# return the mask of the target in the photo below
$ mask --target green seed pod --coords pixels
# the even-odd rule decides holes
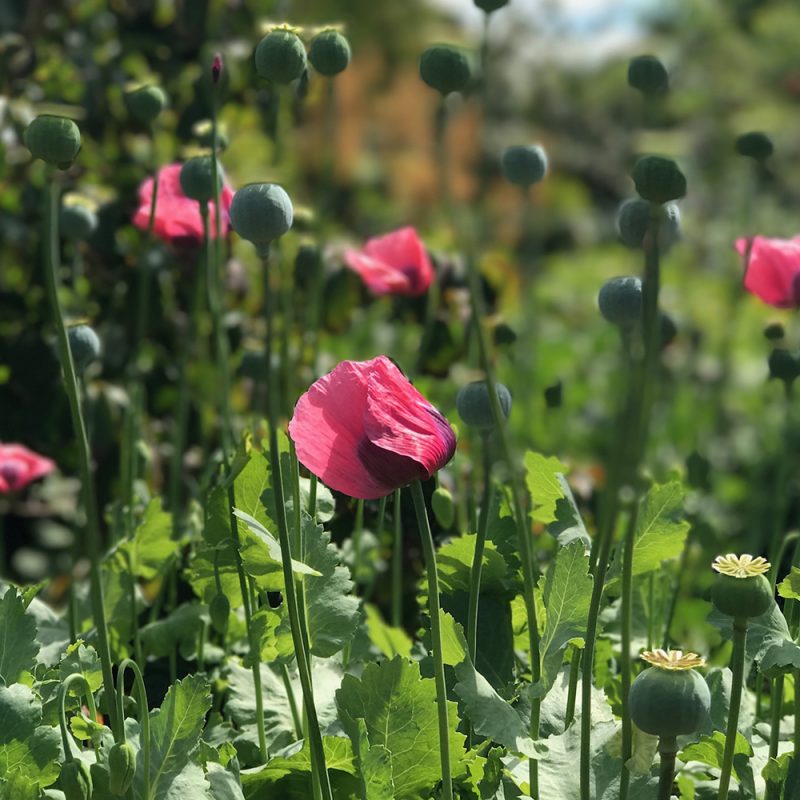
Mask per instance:
[[[460,389],[456,397],[456,405],[459,416],[466,425],[480,430],[487,431],[493,429],[494,421],[488,388],[485,381],[477,381],[466,385]],[[512,399],[509,391],[502,383],[496,383],[496,392],[503,417],[507,419],[511,411]]]
[[[628,702],[632,722],[643,732],[660,737],[670,738],[695,732],[705,721],[709,712],[711,699],[709,688],[702,676],[691,667],[703,665],[703,660],[693,654],[684,654],[679,651],[643,653],[643,657],[654,665],[640,673],[630,687]]]
[[[239,236],[255,244],[258,249],[262,250],[268,247],[270,243],[284,234],[291,228],[293,219],[293,208],[290,198],[283,188],[276,184],[260,183],[244,186],[235,193],[230,208],[231,225]]]
[[[774,601],[774,590],[764,573],[769,571],[771,565],[762,557],[754,558],[747,554],[739,556],[730,554],[717,557],[712,565],[713,569],[719,573],[716,577],[711,589],[711,600],[716,609],[722,613],[735,618],[749,618],[761,616],[771,607]]]
[[[224,594],[218,593],[213,598],[209,606],[209,613],[211,624],[215,631],[221,635],[224,635],[228,627],[230,612],[230,603],[228,597]]]
[[[125,102],[130,115],[139,122],[147,124],[152,122],[157,118],[167,105],[168,99],[165,93],[159,86],[147,85],[126,93]]]
[[[637,161],[632,170],[632,176],[637,191],[642,198],[651,202],[662,204],[683,197],[686,193],[686,180],[674,160],[658,156],[644,156]]]
[[[214,199],[215,191],[213,177],[214,162],[210,156],[198,156],[189,159],[182,165],[179,178],[182,191],[188,197],[202,204],[207,203]],[[221,191],[222,185],[222,173],[217,163],[217,191]]]
[[[598,306],[601,314],[608,322],[621,327],[629,327],[642,320],[642,283],[639,277],[630,276],[612,278],[602,286],[598,295]]]
[[[96,214],[92,210],[81,204],[74,204],[61,207],[59,218],[59,228],[62,236],[71,241],[76,242],[86,240],[97,228],[98,222]]]
[[[737,137],[735,144],[735,151],[740,155],[751,158],[757,161],[763,161],[773,154],[774,150],[773,144],[769,136],[763,132],[755,131],[743,134]]]
[[[109,789],[112,794],[119,796],[125,795],[132,783],[136,769],[136,754],[129,742],[116,742],[110,750],[108,758],[109,774]]]
[[[301,77],[306,68],[306,53],[302,42],[296,34],[290,30],[283,28],[273,30],[260,41],[255,52],[255,66],[259,75],[280,84],[287,84]]]
[[[509,0],[474,0],[475,5],[486,13],[491,13],[507,5]]]
[[[455,517],[455,507],[452,495],[447,489],[440,487],[433,492],[431,500],[431,504],[434,515],[437,521],[442,528],[446,530],[452,527]]]
[[[542,147],[537,145],[529,146],[513,146],[506,149],[503,154],[501,161],[501,168],[504,175],[509,182],[523,187],[527,187],[542,180],[547,171],[548,165],[546,153]]]
[[[470,79],[470,70],[468,61],[465,53],[454,47],[446,45],[435,45],[425,50],[421,57],[419,67],[421,79],[429,86],[444,95],[465,89]]]
[[[26,129],[23,135],[24,143],[31,153],[34,159],[39,158],[49,164],[54,165],[61,169],[68,169],[80,150],[81,140],[79,128],[72,120],[63,117],[51,115],[40,115],[34,119]]]
[[[309,60],[317,72],[326,76],[333,76],[345,70],[350,63],[351,51],[349,43],[346,37],[337,30],[324,30],[313,39],[308,56]]]
[[[651,205],[648,201],[637,198],[630,198],[622,203],[617,213],[617,228],[620,239],[626,246],[636,249],[642,247],[650,221]],[[658,239],[659,249],[665,253],[674,243],[680,239],[680,213],[677,205],[673,203],[667,203],[661,207],[661,216],[658,232]]]
[[[72,759],[62,765],[59,778],[59,785],[64,795],[66,800],[90,800],[93,790],[93,785],[90,770],[87,764],[79,759]]]
[[[95,331],[89,325],[77,325],[68,329],[68,339],[76,372],[81,375],[91,363],[99,358],[101,353],[101,342]]]
[[[766,339],[770,341],[779,341],[785,337],[785,330],[783,324],[776,322],[772,322],[765,327],[763,332]]]
[[[794,355],[788,349],[776,347],[771,352],[768,359],[768,363],[770,374],[770,378],[775,378],[790,384],[800,375],[800,365]]]
[[[657,57],[650,55],[641,55],[630,60],[628,70],[628,82],[631,87],[645,94],[653,95],[666,92],[669,87],[669,77],[666,69],[662,63]]]

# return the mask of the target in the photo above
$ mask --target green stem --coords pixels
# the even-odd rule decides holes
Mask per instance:
[[[782,534],[786,521],[786,513],[789,494],[788,487],[792,457],[794,453],[792,446],[794,422],[793,407],[793,389],[794,383],[790,381],[784,383],[785,389],[784,420],[782,440],[779,444],[780,451],[772,503],[772,521],[768,554],[772,567],[769,577],[774,589],[777,579],[777,575],[780,564],[779,555],[782,551]]]
[[[794,758],[797,759],[800,755],[800,670],[794,670],[792,674],[793,676],[794,701],[793,705],[794,709],[793,751]]]
[[[672,786],[674,777],[676,756],[678,749],[676,737],[660,737],[658,747],[660,758],[659,781],[657,800],[670,800],[672,796]]]
[[[771,715],[769,749],[769,759],[777,759],[782,715],[784,675],[780,673],[772,682],[771,703]],[[779,800],[781,784],[777,782],[767,781],[765,800]]]
[[[746,646],[747,618],[733,618],[733,649],[731,659],[732,678],[728,720],[725,738],[725,744],[719,785],[718,800],[727,800],[732,771],[734,750],[737,736],[739,712],[743,688]]]
[[[573,721],[575,712],[578,679],[580,674],[581,654],[581,649],[574,647],[570,664],[570,675],[565,713],[565,731]]]
[[[449,728],[447,706],[447,692],[445,680],[441,627],[438,576],[433,538],[431,532],[421,484],[418,479],[410,484],[424,556],[428,588],[430,618],[438,717],[440,756],[442,779],[442,800],[454,800],[450,763],[449,740]]]
[[[391,610],[391,618],[393,627],[402,627],[403,623],[403,536],[401,509],[401,494],[399,489],[394,492],[394,529],[392,553],[392,570],[391,587],[392,591]]]
[[[690,540],[688,535],[681,556],[667,614],[665,622],[662,643],[662,649],[669,650],[670,633],[682,584],[682,577],[687,570]]]
[[[48,176],[46,193],[47,201],[44,220],[46,265],[45,276],[48,297],[57,333],[59,358],[61,363],[65,387],[69,402],[74,432],[77,440],[80,472],[86,522],[86,533],[87,553],[90,564],[90,595],[97,632],[97,648],[102,668],[104,690],[108,698],[113,696],[113,677],[110,650],[105,615],[102,581],[100,573],[101,553],[101,541],[97,506],[88,439],[81,407],[79,387],[58,292],[60,265],[58,226],[59,192],[55,177],[51,172]],[[109,714],[112,731],[116,730],[119,724],[116,715],[116,710],[111,710]]]
[[[303,738],[303,723],[297,705],[295,696],[287,666],[281,663],[281,674],[288,700],[295,730],[296,738],[299,740]]]
[[[356,586],[358,586],[359,580],[359,574],[361,563],[361,551],[363,544],[364,520],[364,499],[357,499],[356,506],[356,514],[355,523],[352,540],[353,552],[353,580]]]
[[[66,762],[73,761],[73,743],[71,738],[66,720],[65,703],[67,694],[71,685],[78,682],[82,683],[81,690],[88,697],[91,693],[87,682],[82,673],[73,673],[65,678],[59,687],[58,700],[59,722],[63,748]],[[96,723],[96,710],[92,721]]]
[[[119,718],[124,721],[124,707],[123,703],[125,693],[124,682],[126,670],[130,669],[134,675],[134,686],[136,690],[140,727],[140,740],[143,763],[143,774],[142,795],[141,800],[150,800],[151,794],[150,778],[151,748],[149,717],[149,708],[145,684],[139,666],[130,659],[125,659],[120,665],[118,669],[116,699]],[[124,724],[119,736],[114,738],[116,742],[125,742]]]

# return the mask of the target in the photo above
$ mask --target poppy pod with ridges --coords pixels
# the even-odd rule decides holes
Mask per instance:
[[[774,590],[765,574],[769,571],[771,565],[766,559],[745,554],[738,556],[734,554],[718,556],[711,567],[718,573],[711,589],[711,600],[715,607],[722,613],[735,618],[750,618],[760,616],[768,610],[774,601]]]

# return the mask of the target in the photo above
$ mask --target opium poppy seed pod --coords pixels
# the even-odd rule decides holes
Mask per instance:
[[[301,77],[306,68],[306,54],[304,46],[297,34],[286,28],[276,28],[266,35],[259,43],[255,52],[255,66],[259,75],[280,84],[287,84]]]
[[[52,115],[40,115],[34,119],[26,129],[23,135],[24,142],[34,158],[40,159],[61,169],[68,169],[79,152],[81,144],[80,130],[74,121],[63,117]]]
[[[293,220],[293,207],[290,198],[283,188],[277,184],[259,183],[245,186],[235,193],[230,209],[231,225],[238,235],[254,244],[260,252],[266,252],[270,243],[284,234],[291,228]]]
[[[711,567],[718,573],[711,589],[711,599],[714,606],[722,613],[735,618],[750,618],[762,615],[769,609],[774,601],[774,589],[765,574],[769,571],[771,565],[766,559],[745,554],[738,556],[734,554],[716,557]]]
[[[774,146],[769,136],[765,133],[758,131],[753,131],[738,136],[735,143],[735,149],[738,154],[762,162],[771,156],[774,151]]]
[[[451,459],[455,451],[456,437],[446,418],[420,394],[389,358],[381,356],[365,362],[345,361],[314,383],[298,401],[289,428],[289,434],[294,442],[299,462],[331,488],[353,497],[364,499],[381,498],[414,481],[429,478]]]
[[[548,166],[547,155],[543,148],[537,144],[528,146],[513,146],[506,149],[503,154],[501,161],[501,168],[504,175],[509,182],[523,187],[527,187],[542,180],[546,174]]]
[[[157,118],[167,105],[168,101],[167,95],[159,86],[151,85],[146,85],[126,93],[125,102],[131,116],[139,122],[147,124],[152,122]]]
[[[475,5],[486,13],[491,13],[507,5],[509,0],[474,0]]]
[[[68,328],[68,340],[76,372],[81,375],[91,363],[99,358],[101,353],[101,342],[93,328],[87,325],[79,325]]]
[[[312,42],[308,57],[315,70],[322,75],[329,76],[334,76],[345,70],[349,64],[351,57],[351,50],[347,38],[339,31],[331,29],[323,31],[316,36]]]
[[[686,180],[674,160],[659,156],[644,156],[637,161],[632,170],[632,177],[637,191],[642,198],[651,202],[661,204],[683,197],[686,193]]]
[[[40,455],[19,444],[4,444],[0,442],[0,494],[18,491],[37,479],[50,473],[56,466],[51,459]]]
[[[465,424],[478,430],[488,431],[494,427],[494,419],[487,381],[475,381],[461,388],[456,397],[456,406],[459,416]],[[512,400],[510,392],[503,384],[495,382],[496,396],[503,416],[506,420],[511,412]]]
[[[88,207],[79,203],[66,205],[61,208],[59,215],[59,229],[64,238],[75,242],[87,239],[97,228],[98,222],[96,214]]]
[[[613,277],[602,286],[598,295],[598,306],[601,314],[608,322],[621,327],[629,327],[642,320],[642,284],[641,279],[635,276]]]
[[[461,50],[455,47],[447,45],[434,45],[425,50],[421,56],[419,68],[422,80],[429,86],[444,95],[465,89],[470,79],[470,68],[466,54]]]
[[[771,378],[779,379],[788,385],[792,384],[800,375],[800,360],[786,348],[776,347],[771,352],[768,359],[768,365]]]
[[[645,94],[658,94],[666,92],[669,87],[669,78],[668,73],[662,62],[656,57],[652,55],[641,55],[630,60],[628,68],[628,82],[631,87]]]
[[[208,155],[192,157],[184,163],[180,171],[180,185],[185,196],[200,203],[205,204],[213,201],[215,194],[221,192],[223,182],[221,170],[217,162],[216,187],[214,183],[214,169],[215,165],[213,159]]]
[[[653,209],[652,204],[645,200],[638,198],[630,198],[622,203],[618,211],[616,223],[620,239],[626,246],[633,248],[641,248],[648,230]],[[660,207],[659,211],[658,244],[660,249],[666,252],[680,237],[680,214],[678,206],[674,203],[667,203]]]

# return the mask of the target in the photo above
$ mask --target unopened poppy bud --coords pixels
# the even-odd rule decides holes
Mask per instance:
[[[485,431],[491,430],[494,426],[494,417],[492,413],[492,406],[486,381],[475,381],[461,388],[456,397],[456,407],[459,415],[463,422],[470,427]],[[502,383],[495,383],[497,397],[503,417],[507,419],[511,411],[512,399],[509,391]]]
[[[351,60],[351,51],[349,43],[346,37],[337,30],[325,30],[315,37],[312,42],[308,57],[310,62],[318,73],[327,76],[333,76],[345,70]]]
[[[34,159],[38,158],[61,169],[68,169],[80,150],[81,138],[79,129],[75,122],[63,117],[51,115],[40,115],[34,119],[26,129],[23,135],[24,143],[31,153]]]
[[[800,364],[795,356],[788,350],[784,348],[776,347],[771,352],[768,359],[768,364],[771,378],[776,378],[790,385],[800,374]]]
[[[260,183],[244,186],[235,193],[230,209],[231,225],[239,236],[251,242],[261,251],[265,250],[271,242],[283,235],[291,228],[293,219],[293,208],[290,198],[283,188],[276,184]]]
[[[93,784],[89,767],[83,760],[73,758],[62,765],[59,777],[59,786],[66,800],[90,800],[93,792]]]
[[[255,64],[258,75],[280,84],[287,84],[301,77],[306,68],[306,54],[304,46],[299,37],[292,31],[285,28],[278,28],[273,30],[260,41],[255,52]]]
[[[440,526],[446,530],[452,527],[455,517],[455,507],[452,495],[446,488],[440,487],[433,492],[431,499],[431,506],[435,517]]]
[[[785,335],[785,330],[783,324],[776,322],[774,322],[767,325],[764,330],[764,334],[765,338],[771,341],[777,341],[783,339]]]
[[[507,5],[509,0],[474,0],[475,5],[480,9],[487,13],[491,13]]]
[[[109,753],[108,759],[109,773],[109,790],[113,795],[124,796],[132,784],[136,769],[136,754],[128,741],[114,743]]]
[[[198,202],[205,208],[206,204],[215,198],[215,188],[213,180],[214,160],[209,156],[196,156],[186,161],[181,168],[179,178],[182,191],[188,197]],[[217,163],[217,181],[216,192],[221,191],[223,181],[221,171]]]
[[[767,612],[774,602],[774,590],[765,573],[769,571],[771,565],[766,559],[745,554],[738,556],[734,554],[718,556],[711,566],[717,573],[711,589],[711,600],[716,609],[726,615],[736,618],[750,618],[757,617]]]
[[[215,85],[218,84],[220,78],[223,70],[223,62],[221,54],[217,53],[214,57],[212,64],[211,71],[212,81]]]
[[[658,156],[644,156],[637,161],[632,171],[632,177],[637,191],[642,198],[651,202],[662,204],[683,197],[686,193],[686,180],[674,160]]]
[[[527,187],[542,180],[547,171],[548,163],[546,153],[542,147],[537,145],[529,146],[513,146],[506,149],[501,160],[501,170],[508,181],[516,185]]]
[[[653,55],[641,55],[630,60],[628,70],[628,82],[631,87],[645,94],[657,94],[666,92],[669,87],[669,77],[666,69],[661,61]]]
[[[737,138],[735,144],[735,151],[740,155],[751,158],[757,161],[763,161],[773,154],[774,148],[772,141],[768,135],[759,131],[744,133]]]
[[[78,325],[68,329],[68,338],[74,364],[77,374],[82,374],[91,363],[99,358],[101,353],[101,342],[95,331],[89,325]]]
[[[213,598],[209,606],[209,615],[212,627],[219,635],[224,635],[227,629],[230,615],[230,603],[228,597],[222,593],[218,593]]]
[[[616,277],[609,280],[602,286],[598,295],[598,306],[601,314],[608,322],[621,327],[631,326],[642,320],[642,283],[640,278],[633,276],[626,277]]]
[[[168,100],[166,94],[159,86],[146,85],[125,94],[125,100],[129,113],[133,118],[142,123],[151,123],[157,118],[167,105]]]
[[[59,216],[59,228],[62,235],[72,241],[81,241],[86,239],[96,230],[98,223],[97,217],[93,211],[81,203],[62,207]]]
[[[435,45],[425,50],[421,56],[419,68],[422,80],[429,86],[444,95],[465,89],[470,79],[470,67],[465,53],[458,48],[446,45]]]

